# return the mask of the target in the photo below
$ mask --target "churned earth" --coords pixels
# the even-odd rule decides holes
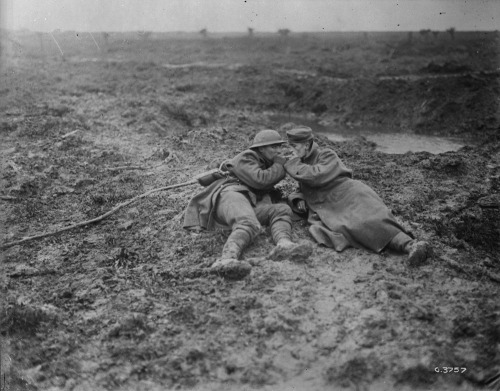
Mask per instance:
[[[87,36],[70,32],[55,34],[63,56],[49,35],[2,32],[2,60],[0,92],[0,210],[2,245],[0,284],[1,384],[6,390],[155,390],[178,389],[211,390],[472,390],[495,386],[492,379],[500,372],[500,300],[499,180],[500,176],[498,34],[457,32],[454,36],[412,37],[402,34],[293,34],[287,37],[269,35],[218,37],[119,34]],[[152,194],[126,206],[98,222],[18,244],[20,240],[95,219],[119,205],[150,190],[185,183],[247,147],[258,130],[271,127],[283,133],[292,123],[271,120],[280,115],[346,128],[380,127],[394,132],[460,136],[466,146],[455,152],[384,154],[363,137],[337,143],[318,136],[318,144],[334,148],[356,177],[374,188],[401,221],[416,237],[429,241],[434,251],[427,263],[417,268],[408,267],[402,255],[386,252],[375,254],[356,248],[339,253],[317,245],[308,263],[276,262],[265,259],[273,247],[268,230],[262,233],[243,255],[253,265],[251,275],[240,281],[230,281],[209,272],[225,241],[225,232],[189,232],[182,229],[183,210],[200,185],[190,184]],[[312,240],[303,221],[296,220],[293,229],[295,239]],[[283,197],[296,187],[289,177],[277,186]]]

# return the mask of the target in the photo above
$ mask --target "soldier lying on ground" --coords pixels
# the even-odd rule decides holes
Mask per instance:
[[[276,260],[288,259],[299,260],[306,260],[312,252],[312,244],[306,242],[294,243],[291,236],[291,208],[284,203],[272,204],[270,193],[276,184],[282,180],[286,174],[283,165],[286,159],[279,154],[284,142],[278,132],[269,129],[260,131],[255,137],[252,146],[224,164],[229,173],[228,177],[217,180],[191,199],[185,212],[183,227],[189,229],[203,228],[209,230],[219,227],[232,229],[223,249],[221,257],[212,265],[212,270],[232,279],[242,278],[250,272],[251,266],[246,262],[238,260],[244,248],[248,246],[259,233],[262,225],[269,225],[276,246],[270,254],[270,258]]]
[[[318,243],[341,251],[348,247],[366,248],[378,253],[386,248],[409,254],[407,262],[411,265],[419,265],[425,261],[430,250],[427,242],[414,240],[397,221],[380,197],[367,185],[352,178],[352,171],[345,166],[333,150],[326,148],[320,149],[313,139],[312,129],[301,126],[287,131],[288,142],[295,156],[284,164],[286,172],[300,184],[300,192],[289,195],[289,201],[295,211],[307,214],[310,233]]]

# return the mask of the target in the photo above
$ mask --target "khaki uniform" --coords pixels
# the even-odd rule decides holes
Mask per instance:
[[[217,180],[191,199],[185,212],[183,227],[188,229],[198,227],[208,230],[218,228],[231,229],[232,232],[223,251],[223,257],[232,255],[224,253],[229,242],[236,241],[244,247],[250,243],[260,231],[262,225],[270,225],[273,238],[276,242],[283,237],[289,238],[291,230],[291,216],[292,212],[289,206],[285,204],[273,204],[269,193],[279,181],[283,179],[286,174],[282,164],[271,162],[266,159],[257,151],[249,149],[239,154],[226,164],[231,175],[227,178]]]

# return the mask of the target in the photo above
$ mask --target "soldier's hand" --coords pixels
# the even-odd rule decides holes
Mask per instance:
[[[300,157],[297,150],[292,148],[291,149],[292,157]]]
[[[297,203],[297,209],[302,212],[306,212],[307,211],[307,207],[305,201],[303,200],[299,200]]]
[[[276,155],[273,159],[274,162],[283,165],[286,163],[287,159],[287,158],[281,155]]]

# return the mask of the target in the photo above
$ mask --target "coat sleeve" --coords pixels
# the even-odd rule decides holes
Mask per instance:
[[[320,151],[318,157],[313,164],[307,164],[300,161],[300,158],[294,158],[289,160],[285,165],[285,170],[290,176],[299,182],[311,187],[320,187],[330,182],[340,176],[345,175],[351,176],[351,170],[347,169],[335,152],[326,148],[325,150]]]
[[[285,177],[286,173],[283,165],[276,163],[272,164],[269,168],[265,169],[255,156],[249,153],[241,156],[232,168],[232,172],[245,184],[255,189],[262,190],[269,189],[271,188]]]

